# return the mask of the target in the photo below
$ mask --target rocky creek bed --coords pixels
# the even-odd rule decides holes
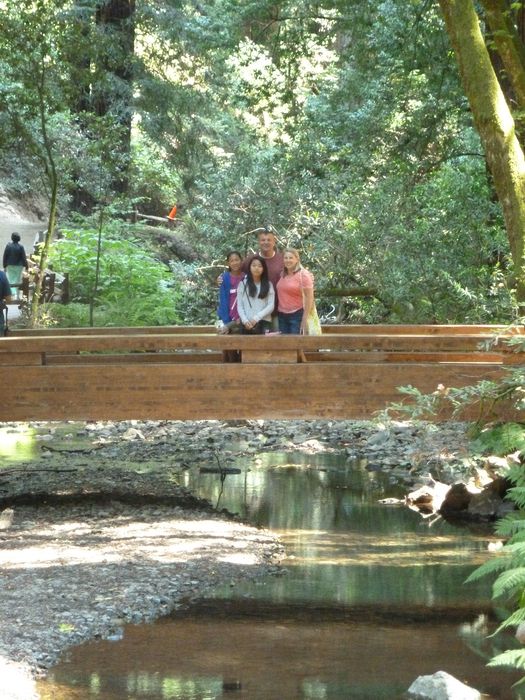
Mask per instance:
[[[163,422],[128,421],[115,423],[33,424],[37,449],[30,459],[6,465],[0,473],[0,554],[1,564],[0,613],[3,624],[0,633],[0,696],[6,699],[38,697],[34,683],[70,647],[92,638],[112,638],[124,624],[151,621],[205,595],[214,586],[273,573],[280,576],[283,551],[277,539],[269,532],[246,525],[230,514],[217,511],[179,485],[182,470],[197,466],[223,468],[240,461],[247,469],[262,451],[338,452],[345,460],[366,460],[365,468],[386,471],[392,480],[413,488],[421,476],[429,473],[446,484],[467,476],[474,467],[467,457],[465,425],[460,423],[430,424],[315,421]],[[16,424],[2,425],[3,433],[16,435],[22,428]]]

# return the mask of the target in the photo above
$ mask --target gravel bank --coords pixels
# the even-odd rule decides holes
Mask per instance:
[[[37,451],[26,461],[20,461],[0,472],[0,513],[1,562],[0,613],[3,622],[0,634],[0,696],[5,699],[37,697],[31,680],[42,675],[68,647],[96,637],[112,638],[125,623],[151,621],[209,592],[214,586],[279,571],[278,563],[284,552],[272,533],[246,525],[194,497],[177,483],[182,471],[193,466],[243,464],[245,469],[262,451],[338,451],[347,460],[364,459],[370,469],[385,469],[408,486],[429,471],[445,482],[470,467],[465,452],[464,424],[450,423],[439,426],[394,423],[386,425],[353,421],[145,422],[70,424],[35,424]],[[21,425],[2,425],[3,434],[18,435]]]

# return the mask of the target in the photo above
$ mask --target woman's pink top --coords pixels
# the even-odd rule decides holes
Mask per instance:
[[[282,313],[293,313],[303,308],[303,289],[313,289],[314,285],[314,279],[312,274],[303,268],[292,274],[288,274],[281,277],[277,283],[278,311]]]

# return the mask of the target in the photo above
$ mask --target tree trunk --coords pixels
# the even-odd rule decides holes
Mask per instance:
[[[46,86],[46,57],[44,53],[41,58],[39,78],[36,87],[37,91],[40,128],[43,146],[43,152],[41,157],[51,192],[51,196],[47,230],[40,253],[39,266],[39,271],[36,277],[34,291],[31,303],[31,314],[30,319],[31,327],[36,327],[42,291],[42,286],[51,242],[53,238],[56,225],[59,179],[54,157],[53,144],[48,132],[48,114],[46,108],[47,91]]]
[[[522,110],[525,108],[525,52],[523,44],[515,26],[510,19],[508,6],[504,0],[482,0],[488,25],[491,31],[493,40],[504,67],[505,75],[511,83],[518,108]]]
[[[106,51],[101,58],[101,67],[107,72],[103,85],[94,86],[95,110],[98,116],[111,115],[118,126],[118,144],[117,149],[119,157],[117,168],[118,175],[114,178],[113,187],[118,193],[126,193],[128,189],[128,171],[130,156],[131,130],[133,107],[133,70],[135,35],[135,0],[109,0],[97,5],[96,18],[97,25],[106,35]]]
[[[525,157],[515,132],[515,124],[494,70],[481,31],[478,18],[472,0],[439,0],[449,36],[456,55],[462,81],[472,112],[475,125],[479,133],[504,217],[516,274],[518,304],[525,307],[525,283],[523,265],[525,226]]]

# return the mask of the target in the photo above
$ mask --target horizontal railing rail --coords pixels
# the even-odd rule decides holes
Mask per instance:
[[[516,353],[503,342],[492,343],[497,334],[502,340],[523,331],[510,331],[501,326],[380,326],[326,326],[322,336],[269,335],[265,336],[220,335],[210,326],[189,327],[19,330],[0,340],[0,382],[8,387],[17,373],[17,388],[0,407],[0,420],[59,420],[188,419],[297,418],[369,418],[390,403],[402,398],[397,387],[409,384],[427,393],[439,386],[465,386],[483,379],[498,379],[512,366],[524,362],[523,353]],[[242,363],[225,362],[225,351],[239,350]],[[496,406],[494,415],[516,415],[507,405]],[[444,410],[430,419],[445,420],[451,413]],[[476,406],[463,414],[462,418],[476,417]]]

